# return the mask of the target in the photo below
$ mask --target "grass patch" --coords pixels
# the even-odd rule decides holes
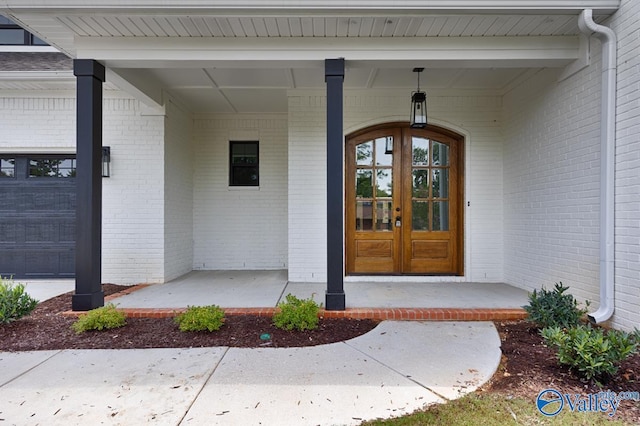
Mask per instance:
[[[508,399],[501,395],[472,393],[462,398],[442,404],[436,404],[423,411],[416,412],[405,416],[386,420],[375,420],[362,423],[362,425],[375,426],[383,425],[388,426],[445,425],[468,426],[521,425],[600,426],[624,426],[629,424],[619,420],[611,420],[606,413],[575,413],[566,408],[555,417],[546,417],[539,413],[534,402],[518,398]]]

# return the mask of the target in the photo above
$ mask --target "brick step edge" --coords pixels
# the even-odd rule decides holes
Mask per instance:
[[[320,310],[319,316],[323,318],[341,318],[387,320],[449,321],[484,321],[507,320],[518,320],[526,318],[526,312],[519,308],[497,309],[493,308],[481,309],[449,308],[353,308],[342,311],[334,311]],[[128,318],[166,318],[173,317],[185,311],[187,308],[123,308],[118,310],[123,311]],[[277,309],[272,307],[264,308],[223,308],[226,315],[240,315],[273,316]],[[68,316],[78,316],[83,312],[67,311],[61,314]]]

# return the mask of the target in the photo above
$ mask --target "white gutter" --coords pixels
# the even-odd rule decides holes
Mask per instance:
[[[601,40],[602,48],[601,140],[601,165],[600,200],[600,301],[598,310],[588,315],[589,320],[594,323],[600,323],[606,321],[614,314],[614,223],[615,157],[615,129],[616,107],[617,45],[615,32],[607,27],[594,23],[591,9],[581,11],[578,22],[580,30],[587,35],[594,33]]]

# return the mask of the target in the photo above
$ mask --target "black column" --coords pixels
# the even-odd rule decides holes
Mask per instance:
[[[77,311],[87,311],[104,305],[104,295],[101,288],[101,221],[102,199],[101,155],[102,145],[102,84],[105,80],[105,68],[97,61],[77,58],[74,62],[74,74],[77,78],[77,131],[76,176],[77,193],[76,222],[76,278],[75,293],[72,297],[72,310]]]
[[[343,202],[343,99],[344,59],[325,59],[325,80],[327,88],[327,224],[327,277],[326,310],[345,310],[345,296],[343,284],[343,235],[343,213],[344,209]]]

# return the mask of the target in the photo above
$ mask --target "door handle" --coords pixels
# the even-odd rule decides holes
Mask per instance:
[[[397,227],[401,227],[401,216],[396,216],[395,221],[395,226]]]

